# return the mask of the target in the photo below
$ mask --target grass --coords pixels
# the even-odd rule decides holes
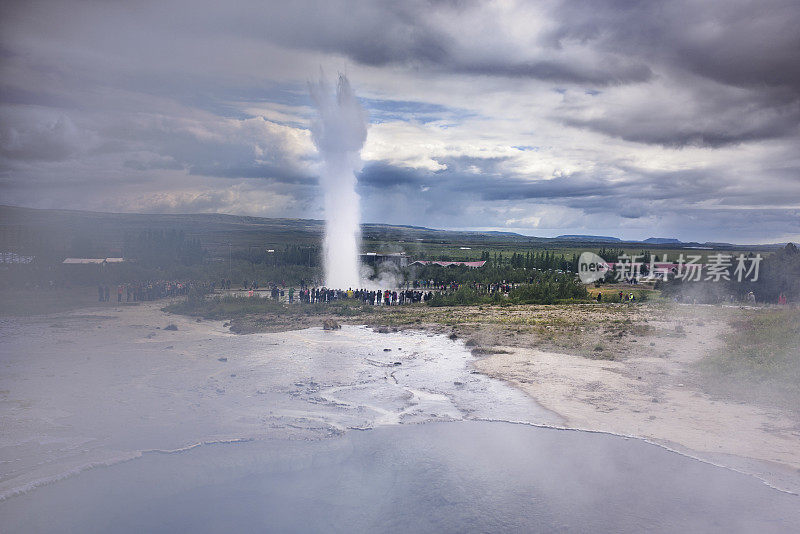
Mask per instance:
[[[734,318],[730,321],[731,331],[723,338],[724,346],[700,362],[700,368],[715,385],[759,400],[800,410],[800,310],[792,309],[777,310],[771,309],[756,312],[743,317]]]
[[[270,299],[254,298],[246,298],[227,296],[193,300],[185,299],[166,306],[163,310],[171,313],[201,317],[214,320],[229,319],[249,315],[254,315],[279,312],[283,309],[283,305]]]
[[[594,359],[615,360],[624,358],[632,341],[652,333],[652,328],[641,317],[646,313],[661,313],[660,306],[599,305],[595,303],[547,304],[533,305],[512,303],[505,299],[502,304],[430,306],[424,304],[384,307],[366,305],[352,299],[323,304],[283,304],[268,299],[241,297],[212,297],[207,299],[186,300],[166,307],[165,311],[231,322],[231,329],[237,333],[272,332],[319,326],[323,319],[333,319],[343,324],[364,324],[378,328],[395,329],[420,327],[445,334],[454,333],[468,341],[468,346],[483,353],[495,346],[524,346],[563,351]]]
[[[436,307],[459,306],[485,304],[502,304],[506,302],[506,298],[501,293],[495,293],[491,295],[478,292],[468,287],[463,287],[453,292],[447,293],[438,293],[429,301],[429,305]]]
[[[589,299],[595,301],[598,293],[602,293],[602,301],[606,303],[619,303],[619,292],[623,292],[625,300],[630,293],[633,293],[637,302],[661,301],[661,296],[660,291],[643,284],[634,285],[622,284],[603,284],[599,286],[588,286]]]

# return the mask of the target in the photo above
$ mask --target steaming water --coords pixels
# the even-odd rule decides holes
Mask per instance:
[[[0,320],[0,410],[0,532],[312,531],[509,531],[790,531],[800,525],[800,498],[773,490],[756,479],[700,462],[640,441],[607,435],[555,430],[511,423],[559,424],[561,420],[512,387],[469,370],[472,357],[461,342],[422,333],[379,334],[358,326],[327,333],[318,328],[277,334],[232,336],[219,324],[165,316],[147,305],[19,321]],[[177,332],[154,328],[176,321]]]
[[[320,182],[324,190],[326,227],[324,246],[325,283],[328,287],[345,289],[359,287],[360,278],[359,274],[360,216],[359,196],[356,192],[356,174],[361,168],[360,151],[366,139],[367,125],[365,113],[355,96],[347,78],[340,74],[335,94],[323,79],[309,88],[319,113],[318,119],[314,121],[312,129],[314,141],[322,158],[322,169]]]
[[[571,532],[791,532],[800,525],[800,498],[777,492],[749,477],[695,461],[643,442],[606,435],[527,427],[508,423],[462,422],[387,427],[314,442],[271,441],[207,446],[180,454],[153,454],[131,462],[89,472],[16,499],[0,507],[6,532]]]
[[[512,387],[469,370],[471,356],[460,341],[418,333],[379,334],[362,327],[347,327],[332,333],[318,328],[277,334],[231,335],[217,323],[211,324],[164,316],[153,321],[153,313],[144,306],[104,311],[104,315],[71,315],[27,321],[0,321],[0,407],[3,419],[0,440],[0,500],[90,468],[141,456],[144,451],[181,449],[200,443],[246,439],[284,438],[313,439],[339,435],[351,429],[368,429],[385,425],[480,418],[557,424],[561,420]],[[178,322],[178,331],[156,330],[170,322]]]

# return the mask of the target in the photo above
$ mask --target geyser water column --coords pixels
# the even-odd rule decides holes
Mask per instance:
[[[366,139],[367,131],[366,114],[354,94],[347,77],[340,73],[335,93],[322,77],[317,84],[310,84],[310,93],[318,111],[318,117],[313,121],[312,128],[313,139],[322,159],[320,182],[324,191],[324,205],[326,226],[323,250],[324,258],[325,286],[332,288],[346,289],[359,287],[360,215],[359,197],[355,189],[357,181],[356,173],[361,169],[360,151]]]

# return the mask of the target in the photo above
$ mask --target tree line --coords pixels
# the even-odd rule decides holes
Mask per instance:
[[[127,259],[136,260],[140,265],[150,268],[167,268],[176,265],[188,266],[201,264],[207,255],[198,238],[187,238],[183,231],[169,230],[145,230],[136,235],[130,234],[125,235],[123,245],[123,256]]]

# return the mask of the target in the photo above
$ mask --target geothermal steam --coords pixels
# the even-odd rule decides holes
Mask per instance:
[[[324,207],[326,222],[325,238],[323,247],[324,255],[325,285],[332,288],[355,288],[359,286],[360,207],[358,195],[355,190],[356,174],[361,168],[360,151],[367,136],[367,123],[365,113],[355,96],[347,78],[340,73],[335,93],[322,77],[317,84],[310,84],[310,93],[319,113],[312,125],[313,139],[322,158],[322,168],[320,182],[324,190]]]

